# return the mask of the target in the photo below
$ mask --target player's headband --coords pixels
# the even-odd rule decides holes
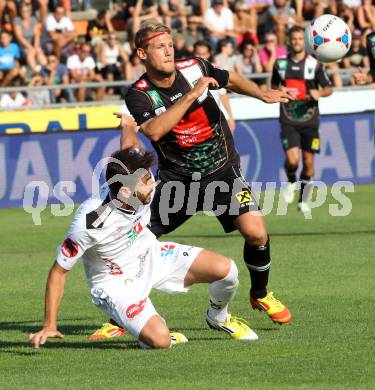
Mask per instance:
[[[169,34],[169,32],[163,31],[164,32],[160,32],[156,34],[150,36],[141,41],[141,42],[140,46],[142,47],[143,46],[147,43],[153,39],[165,34]]]

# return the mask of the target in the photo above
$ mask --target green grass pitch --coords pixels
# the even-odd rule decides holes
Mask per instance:
[[[256,342],[231,341],[225,334],[208,329],[204,320],[207,301],[207,286],[195,286],[187,295],[168,295],[156,292],[152,294],[154,304],[171,328],[184,332],[190,342],[167,351],[140,351],[131,336],[105,341],[90,342],[86,336],[102,323],[105,316],[90,303],[82,266],[77,266],[69,275],[59,318],[59,328],[65,335],[65,340],[52,340],[39,350],[32,350],[27,341],[28,332],[38,330],[42,320],[44,288],[48,271],[54,259],[56,248],[64,235],[72,217],[54,217],[46,211],[42,215],[42,226],[33,226],[30,215],[21,210],[0,210],[0,270],[0,389],[258,389],[375,389],[374,326],[375,304],[375,185],[355,186],[355,193],[348,193],[354,208],[348,217],[331,217],[328,212],[329,199],[325,206],[313,211],[313,220],[306,220],[292,207],[286,216],[268,215],[266,219],[271,238],[273,264],[270,276],[270,289],[291,308],[293,316],[291,324],[284,326],[275,325],[262,313],[250,309],[248,302],[249,275],[242,261],[242,240],[237,232],[225,236],[216,220],[201,214],[164,239],[206,247],[234,258],[240,269],[240,288],[230,309],[233,313],[248,320],[259,336]]]

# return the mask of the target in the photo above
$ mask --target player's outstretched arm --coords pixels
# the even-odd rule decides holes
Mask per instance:
[[[215,89],[219,87],[218,83],[214,78],[208,77],[201,77],[194,87],[186,94],[174,104],[159,116],[150,119],[142,124],[141,128],[144,134],[152,141],[156,142],[173,129],[178,124],[192,104],[206,91],[209,87]]]
[[[262,91],[257,84],[250,80],[234,72],[229,72],[229,79],[226,88],[238,93],[241,94],[256,98],[266,103],[286,103],[294,99],[287,91],[277,90]]]
[[[140,148],[141,144],[139,140],[137,135],[139,127],[133,117],[129,115],[119,112],[114,112],[113,114],[116,118],[120,119],[120,128],[121,132],[120,141],[120,149],[135,148]]]
[[[48,338],[63,338],[62,333],[57,330],[57,316],[61,300],[63,295],[65,283],[68,271],[63,269],[56,261],[50,270],[48,278],[45,295],[45,308],[43,328],[38,332],[30,334],[29,339],[34,348],[38,348],[45,343]]]

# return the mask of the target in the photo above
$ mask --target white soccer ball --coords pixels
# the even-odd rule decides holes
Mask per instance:
[[[351,43],[351,33],[347,24],[341,19],[334,15],[326,14],[318,17],[311,22],[305,29],[305,46],[307,53],[313,56],[319,61],[328,63],[337,61],[343,58],[349,50]]]

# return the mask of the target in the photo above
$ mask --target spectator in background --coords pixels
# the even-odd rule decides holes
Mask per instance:
[[[232,38],[233,46],[236,46],[236,34],[234,28],[233,13],[229,8],[224,6],[224,0],[212,0],[212,6],[205,12],[204,17],[205,24],[210,33],[209,38],[210,44],[214,51],[216,50],[219,40],[228,37]]]
[[[297,22],[301,24],[302,23],[307,20],[309,21],[323,14],[324,12],[324,8],[323,1],[319,0],[296,0],[292,2],[295,9],[296,13],[295,17]]]
[[[255,8],[251,8],[240,2],[235,4],[234,25],[234,30],[237,35],[237,44],[240,45],[247,39],[251,39],[255,42],[258,42],[257,37],[257,14]]]
[[[18,44],[12,42],[12,37],[10,33],[6,31],[2,31],[0,35],[0,85],[4,87],[6,86],[10,86],[15,78],[21,74],[20,69],[20,50]]]
[[[15,109],[23,107],[28,105],[28,101],[21,92],[11,92],[9,93],[5,93],[1,95],[0,102],[0,108],[5,109]]]
[[[272,72],[273,66],[276,60],[277,59],[282,58],[287,56],[287,52],[285,48],[277,45],[277,36],[273,33],[267,33],[265,39],[265,44],[263,48],[259,50],[259,56],[262,67],[262,72]]]
[[[28,98],[33,106],[36,106],[43,107],[50,104],[50,95],[48,90],[43,88],[43,89],[36,90],[32,90],[28,92]],[[39,86],[41,86],[45,83],[41,75],[36,75],[30,80],[29,87]]]
[[[159,0],[159,6],[160,12],[164,20],[164,24],[168,26],[171,29],[178,29],[182,32],[187,26],[187,22],[185,6],[185,0]]]
[[[230,39],[229,38],[225,38],[221,40],[220,40],[218,44],[217,54],[214,57],[214,64],[219,68],[230,71],[233,71],[235,62],[234,49],[233,45]]]
[[[101,54],[102,75],[105,80],[108,81],[120,80],[126,73],[126,68],[128,61],[128,57],[126,53],[121,44],[119,44],[116,35],[112,32],[108,37],[108,43],[104,44]],[[115,93],[113,88],[108,88],[107,93],[111,94]]]
[[[32,16],[32,9],[30,5],[23,4],[20,8],[20,17],[16,17],[13,22],[15,37],[19,44],[24,57],[28,66],[29,66],[33,73],[37,73],[40,69],[41,65],[46,65],[46,58],[40,45],[41,32],[38,25],[38,21],[35,16]]]
[[[47,64],[41,69],[41,74],[44,84],[49,85],[60,85],[69,84],[69,74],[68,70],[65,65],[59,63],[57,56],[52,54],[47,57]],[[50,100],[54,103],[59,102],[63,99],[68,102],[74,102],[74,97],[72,89],[66,89],[62,88],[60,89],[56,89],[50,90]]]
[[[336,9],[337,11],[335,14],[345,21],[348,25],[350,31],[354,31],[355,28],[354,23],[355,18],[353,9],[341,2],[337,5]]]
[[[72,42],[76,35],[74,31],[74,27],[71,19],[65,16],[65,9],[61,6],[57,6],[54,12],[48,15],[45,21],[43,30],[42,39],[42,46],[44,50],[47,54],[55,53],[58,58],[60,58],[62,50],[69,44]]]
[[[70,75],[71,82],[79,84],[81,83],[96,82],[103,82],[103,78],[95,72],[96,65],[91,53],[91,49],[89,43],[82,43],[79,54],[75,54],[69,57],[67,61],[67,67],[69,71]],[[77,89],[77,100],[80,102],[85,101],[87,91],[85,87]],[[95,89],[96,93],[95,100],[99,101],[103,99],[105,90],[103,86],[99,86]]]
[[[259,40],[263,42],[265,34],[269,29],[266,27],[270,24],[268,11],[269,7],[273,5],[273,0],[243,0],[244,4],[251,10],[253,10],[256,12],[257,26],[257,36]]]
[[[274,5],[270,7],[268,11],[271,18],[272,24],[271,30],[275,30],[278,40],[278,44],[284,48],[286,41],[286,36],[288,29],[292,27],[295,23],[295,10],[287,5],[286,0],[274,0]]]
[[[159,17],[158,10],[157,0],[129,0],[126,2],[127,6],[127,11],[130,17],[128,21],[128,30],[130,30],[133,37],[136,31],[138,30],[142,22],[147,21],[145,20],[155,19],[161,22],[163,20]]]
[[[134,50],[131,54],[128,62],[126,68],[126,73],[125,80],[128,81],[134,81],[138,79],[144,72],[145,74],[145,69],[143,64],[137,54],[136,50]]]
[[[245,40],[242,44],[240,48],[240,54],[236,56],[235,64],[235,70],[240,74],[248,78],[255,73],[262,73],[262,67],[260,61],[254,42],[250,40]]]
[[[184,37],[186,50],[190,55],[194,49],[194,43],[201,40],[204,40],[205,36],[203,31],[203,27],[202,18],[194,15],[190,15],[187,19],[187,27],[182,33]]]
[[[115,31],[111,22],[110,13],[106,10],[102,10],[98,12],[98,13],[95,19],[90,21],[88,24],[86,39],[91,45],[94,49],[94,54],[95,52],[96,57],[100,57],[101,47],[106,43],[105,40],[107,40],[109,35]]]
[[[16,3],[12,0],[0,0],[0,22],[2,26],[5,22],[10,22],[10,24],[17,15],[17,10]]]
[[[366,43],[366,36],[375,29],[375,6],[373,5],[371,0],[362,0],[362,4],[357,8],[356,13],[358,24],[363,34],[363,39],[362,44],[365,45]]]
[[[184,35],[180,33],[178,33],[174,35],[173,39],[174,47],[175,59],[177,60],[185,58],[188,56],[188,52],[186,48],[185,43]]]
[[[210,90],[211,95],[213,96],[219,108],[223,111],[228,123],[229,129],[230,127],[231,132],[234,132],[236,126],[231,107],[229,99],[227,92],[225,88],[222,88],[218,90]],[[199,57],[211,62],[212,62],[212,53],[210,44],[206,41],[197,41],[194,45],[194,51],[193,53],[194,57]]]
[[[344,68],[348,69],[361,67],[366,68],[370,67],[369,59],[367,55],[367,51],[365,47],[361,44],[361,40],[362,34],[360,30],[355,30],[352,35],[352,44],[348,53],[344,58],[342,63]],[[351,85],[355,85],[354,79],[351,77],[350,82]],[[345,81],[350,81],[346,79],[343,84],[347,84]]]

